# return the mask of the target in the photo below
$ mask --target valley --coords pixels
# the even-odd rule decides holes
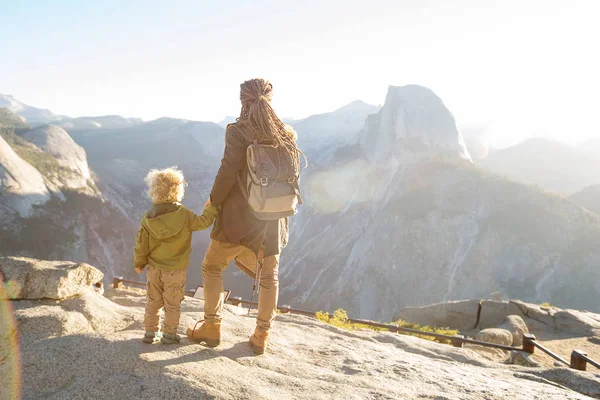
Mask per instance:
[[[472,158],[458,124],[439,96],[423,86],[390,87],[382,108],[357,101],[332,112],[290,122],[298,133],[300,146],[310,160],[301,182],[305,203],[292,221],[290,243],[281,261],[281,302],[310,310],[344,308],[353,316],[387,321],[400,308],[442,301],[488,297],[493,294],[539,303],[549,301],[560,306],[598,311],[600,243],[600,217],[588,206],[558,195],[594,182],[593,174],[585,177],[578,172],[593,166],[581,163],[550,181],[524,173],[541,170],[544,162],[513,174],[502,168],[519,164],[515,148],[493,153],[487,158]],[[32,185],[23,195],[2,180],[2,254],[91,262],[105,272],[107,279],[116,276],[140,280],[131,267],[133,242],[141,217],[150,207],[142,180],[149,169],[176,165],[184,171],[188,184],[184,204],[200,213],[208,196],[224,149],[224,128],[216,123],[163,118],[148,122],[116,116],[75,118],[57,117],[41,111],[53,125],[28,125],[26,116],[39,108],[23,107],[28,113],[21,116],[5,110],[2,116],[5,144],[16,151],[10,160],[2,159],[2,167],[29,171],[17,186]],[[201,284],[201,262],[209,240],[209,231],[195,233],[187,284],[190,289]],[[225,273],[225,284],[235,295],[250,298],[252,281],[231,265]],[[556,146],[533,141],[522,146],[544,145],[553,151],[549,157],[570,153]],[[570,174],[582,175],[580,181],[569,179]],[[16,204],[23,212],[13,215]],[[529,186],[527,182],[539,183],[542,187]],[[534,159],[522,157],[526,162],[535,163]],[[530,148],[524,155],[538,151]]]

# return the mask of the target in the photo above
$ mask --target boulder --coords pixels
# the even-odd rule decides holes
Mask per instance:
[[[554,314],[554,321],[557,329],[561,331],[577,335],[589,336],[593,336],[600,333],[600,321],[597,320],[598,314],[575,310],[568,309],[566,310],[557,310]]]
[[[506,362],[507,364],[511,364],[523,366],[528,367],[539,368],[543,365],[537,360],[533,354],[529,354],[525,352],[521,351],[511,351],[510,357]],[[563,367],[562,363],[560,366]]]
[[[600,335],[600,315],[587,311],[581,311],[569,309],[563,309],[556,307],[547,307],[523,302],[511,299],[511,303],[517,305],[525,316],[542,323],[549,327],[568,334],[587,336]]]
[[[467,330],[473,329],[476,325],[479,306],[479,300],[465,300],[461,301],[452,301],[444,303],[440,303],[419,307],[408,307],[403,309],[394,316],[395,321],[400,319],[412,323],[440,327],[448,327],[452,329]]]
[[[45,261],[21,257],[0,257],[0,271],[4,277],[7,298],[15,300],[28,299],[55,299],[59,300],[66,299],[81,293],[92,285],[102,280],[104,276],[102,272],[90,265],[83,263],[79,263],[59,261]]]
[[[465,343],[463,348],[474,351],[479,355],[484,358],[494,362],[502,362],[502,363],[506,362],[508,358],[507,356],[507,352],[501,349],[487,346],[479,345],[475,344]]]
[[[521,311],[525,316],[535,320],[544,324],[551,328],[556,328],[555,322],[554,320],[555,308],[542,306],[535,304],[525,303],[521,301],[517,300],[511,300],[510,303],[518,306]]]
[[[20,377],[19,336],[16,324],[12,315],[12,311],[10,306],[10,302],[1,300],[6,297],[4,292],[5,288],[0,278],[0,389],[0,398],[4,399],[21,398],[20,393]]]
[[[512,346],[521,346],[523,342],[523,335],[529,332],[527,325],[521,317],[517,315],[508,315],[504,320],[497,328],[507,330],[512,334],[513,338]]]
[[[508,330],[495,328],[489,328],[480,331],[476,336],[475,339],[481,341],[497,344],[510,346],[513,342],[513,336]]]
[[[497,326],[503,322],[508,315],[517,315],[521,316],[524,315],[519,306],[510,302],[506,302],[489,300],[485,300],[481,302],[481,311],[478,325],[478,329],[492,328]]]
[[[122,330],[133,324],[137,318],[139,320],[143,319],[143,313],[138,309],[128,307],[124,307],[114,303],[90,288],[85,288],[79,295],[61,302],[61,305],[65,310],[83,315],[95,332],[102,333],[108,333]]]

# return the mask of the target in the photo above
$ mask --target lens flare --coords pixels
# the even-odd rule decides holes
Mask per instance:
[[[21,399],[21,361],[19,351],[19,344],[17,327],[9,295],[9,291],[5,285],[3,277],[0,272],[0,398],[5,399]]]
[[[382,177],[377,168],[367,161],[360,159],[346,164],[342,166],[318,172],[309,177],[306,187],[309,194],[308,198],[311,206],[322,214],[326,214],[340,212],[351,205],[361,203],[372,201],[375,196],[380,190],[382,183]]]

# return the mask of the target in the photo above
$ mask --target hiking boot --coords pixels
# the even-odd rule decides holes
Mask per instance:
[[[144,336],[141,340],[145,343],[151,344],[157,341],[161,338],[161,336],[160,332],[156,332],[146,331]]]
[[[165,333],[162,335],[161,342],[163,344],[179,344],[181,339],[179,335],[175,334],[169,334]]]
[[[204,343],[210,347],[215,347],[220,345],[221,339],[221,321],[206,321],[197,329],[188,328],[186,334],[189,339],[197,343]]]
[[[250,337],[249,342],[250,346],[252,347],[255,354],[259,355],[264,354],[267,347],[267,340],[269,335],[269,331],[261,331],[256,327],[254,334]]]

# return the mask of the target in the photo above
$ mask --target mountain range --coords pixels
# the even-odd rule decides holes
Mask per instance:
[[[535,184],[549,191],[563,195],[569,195],[581,190],[589,185],[600,184],[600,153],[587,152],[575,147],[542,138],[536,138],[527,140],[515,146],[508,148],[491,152],[487,157],[478,161],[478,165],[493,172],[524,183]]]
[[[294,223],[289,247],[282,259],[281,279],[289,284],[282,285],[282,299],[288,304],[302,304],[307,309],[334,309],[341,307],[363,318],[386,319],[399,307],[468,298],[485,298],[495,293],[536,302],[551,301],[555,303],[597,309],[600,277],[596,267],[600,261],[600,217],[591,214],[566,199],[491,173],[471,162],[452,115],[437,96],[426,88],[412,87],[391,88],[380,113],[369,116],[361,135],[360,148],[346,151],[339,149],[340,157],[332,159],[330,166],[304,178],[304,189],[309,200]]]
[[[571,200],[582,207],[596,214],[600,215],[600,185],[593,185],[587,187],[576,193],[572,194],[569,198]]]
[[[600,217],[557,195],[495,174],[494,168],[506,168],[493,153],[486,159],[472,157],[454,117],[435,92],[421,86],[390,87],[383,108],[357,101],[332,112],[290,122],[299,134],[299,143],[309,160],[309,167],[303,171],[301,183],[306,203],[292,220],[290,244],[281,257],[281,302],[309,309],[345,308],[352,316],[388,320],[402,307],[466,298],[483,298],[495,292],[533,302],[549,302],[562,306],[598,310],[600,287],[597,266],[600,261]],[[137,279],[131,270],[131,248],[141,215],[151,206],[145,196],[143,178],[149,169],[176,165],[183,169],[189,184],[184,204],[200,212],[208,195],[224,149],[224,128],[218,124],[169,118],[146,122],[119,117],[91,117],[56,120],[53,125],[30,128],[31,120],[4,112],[5,127],[0,158],[0,207],[3,224],[1,253],[90,262],[105,271],[108,279],[117,274]],[[201,285],[200,264],[208,242],[208,231],[195,234],[187,286]],[[249,296],[252,283],[233,268],[228,269],[224,283],[236,295]],[[509,161],[529,162],[526,157],[507,151]],[[588,183],[587,179],[560,192],[570,194]],[[10,207],[24,211],[7,218]],[[527,174],[511,178],[525,180]]]
[[[20,116],[24,121],[31,125],[43,124],[60,121],[68,118],[67,117],[53,114],[50,110],[33,107],[20,102],[11,95],[6,95],[0,94],[0,108],[4,108]]]
[[[70,119],[66,119],[58,122],[57,125],[70,131],[101,129],[120,129],[138,125],[144,122],[138,118],[127,118],[117,115],[107,115],[109,116],[89,117],[82,117]]]
[[[600,137],[596,137],[598,138],[593,138],[586,141],[579,145],[578,148],[579,149],[586,152],[598,155],[600,155]]]

